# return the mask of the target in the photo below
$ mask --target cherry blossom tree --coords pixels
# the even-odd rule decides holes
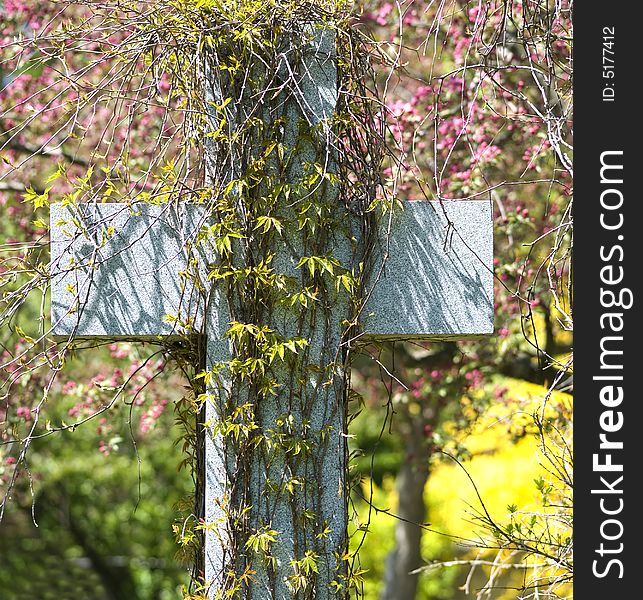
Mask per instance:
[[[399,159],[386,167],[387,186],[402,198],[443,201],[487,199],[494,205],[496,240],[495,252],[497,345],[462,342],[459,347],[473,371],[497,372],[547,385],[550,391],[543,396],[543,411],[554,389],[567,389],[572,361],[569,346],[572,326],[570,269],[572,185],[572,3],[452,1],[410,2],[380,2],[366,5],[361,21],[380,42],[381,51],[397,68],[382,73],[380,84],[385,93],[386,118]],[[451,367],[433,368],[429,361],[419,373],[414,350],[401,348],[382,374],[399,390],[393,397],[394,422],[406,443],[406,458],[400,468],[397,545],[389,560],[389,577],[382,598],[415,598],[420,555],[421,524],[429,520],[424,509],[423,491],[440,418],[440,386],[434,382],[450,378]],[[546,557],[554,565],[568,565],[559,573],[527,582],[538,593],[553,597],[567,583],[571,570],[569,540],[565,541],[571,529],[571,425],[569,413],[564,411],[562,422],[544,424],[542,414],[534,416],[534,429],[539,431],[544,460],[559,498],[560,512],[549,517],[565,523],[564,534],[535,548],[485,518],[481,519],[493,537],[490,546],[496,546],[498,534],[507,547]],[[451,378],[450,403],[465,395],[471,382]],[[507,390],[497,389],[493,402],[510,400]],[[444,351],[432,346],[424,354],[440,356]],[[419,409],[413,399],[425,393]],[[442,417],[453,420],[453,413],[444,412]],[[458,367],[461,376],[467,371]]]

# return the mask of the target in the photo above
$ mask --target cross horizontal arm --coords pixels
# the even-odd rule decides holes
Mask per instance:
[[[493,233],[491,204],[485,201],[455,201],[451,202],[404,202],[404,210],[395,211],[389,224],[385,219],[381,227],[379,248],[370,279],[370,291],[362,317],[364,324],[363,331],[368,340],[425,340],[460,339],[491,334],[494,328],[493,285]]]
[[[188,272],[192,244],[202,224],[203,209],[196,205],[170,206],[100,204],[73,207],[51,206],[52,334],[59,338],[151,338],[178,335],[178,322],[190,320],[196,331],[202,326],[203,303]],[[368,296],[362,315],[363,339],[453,339],[493,333],[492,215],[490,203],[481,201],[441,203],[427,202],[408,202],[388,220],[383,220],[370,280]],[[346,265],[351,257],[338,257]],[[224,334],[227,324],[222,324],[220,335]]]
[[[203,306],[193,284],[186,276],[189,259],[190,244],[198,232],[203,211],[194,205],[184,205],[179,209],[169,205],[158,206],[141,204],[134,207],[124,204],[107,203],[94,205],[64,206],[55,204],[51,205],[51,256],[50,260],[52,335],[57,338],[132,338],[141,339],[173,336],[179,333],[177,322],[169,317],[191,319],[195,328],[199,329]]]

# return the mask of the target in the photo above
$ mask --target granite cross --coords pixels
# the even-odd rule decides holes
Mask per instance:
[[[52,334],[59,339],[150,340],[179,336],[186,324],[205,339],[205,371],[217,368],[231,358],[230,339],[225,336],[232,320],[225,293],[215,283],[202,292],[215,254],[194,241],[208,225],[208,211],[203,206],[186,204],[124,204],[106,203],[51,207]],[[325,437],[324,444],[310,444],[306,458],[257,454],[245,468],[235,463],[235,443],[220,435],[215,427],[230,385],[224,372],[207,386],[205,458],[205,579],[211,583],[210,597],[223,587],[235,550],[226,524],[238,493],[233,478],[243,469],[245,499],[253,531],[276,531],[280,541],[270,549],[271,568],[256,564],[246,599],[298,598],[293,577],[303,548],[316,548],[315,599],[320,600],[342,597],[334,585],[346,547],[347,511],[347,464],[344,380],[339,373],[333,385],[313,377],[296,392],[306,399],[311,417],[306,430]],[[492,211],[488,201],[448,202],[409,202],[382,225],[381,244],[375,252],[367,301],[361,313],[361,341],[459,339],[493,332]],[[331,114],[336,103],[334,48],[332,37],[324,33],[312,39],[300,80],[299,117],[321,122]],[[331,323],[315,319],[304,331],[309,355],[320,364],[333,363],[328,348],[335,352],[340,343],[342,323],[348,316],[348,304],[337,303]],[[304,418],[292,406],[293,389],[281,389],[272,400],[261,403],[256,419],[266,436],[279,436],[288,428],[284,415]],[[300,240],[295,236],[274,249],[273,268],[292,277],[299,277],[297,246]],[[333,252],[344,265],[351,261],[354,234],[335,238]],[[272,501],[266,490],[290,484],[297,508],[275,495]],[[317,535],[300,533],[304,507],[313,509]],[[281,315],[268,325],[288,336],[300,329]]]

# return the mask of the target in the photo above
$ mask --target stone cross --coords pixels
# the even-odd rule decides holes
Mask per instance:
[[[311,441],[305,458],[294,451],[251,455],[250,464],[240,465],[234,442],[222,436],[215,427],[229,393],[229,379],[224,370],[207,387],[205,458],[205,575],[212,599],[225,585],[226,574],[243,548],[236,548],[226,522],[243,492],[251,529],[259,534],[271,531],[278,542],[267,540],[266,563],[254,564],[245,598],[253,600],[299,598],[296,575],[306,568],[302,549],[315,549],[314,589],[305,595],[320,600],[344,597],[337,584],[346,545],[347,515],[347,463],[344,377],[340,372],[330,386],[325,377],[310,376],[310,381],[294,382],[283,372],[281,380],[288,383],[258,408],[255,419],[265,437],[286,435],[288,414],[296,421],[303,418],[292,405],[293,394],[308,402],[310,421],[306,426],[312,441],[324,434],[324,444]],[[195,239],[208,225],[208,212],[203,206],[186,204],[134,205],[107,203],[51,207],[51,295],[52,333],[57,339],[150,340],[177,337],[188,328],[205,339],[205,371],[215,370],[231,359],[230,339],[225,335],[231,323],[230,307],[222,287],[208,281],[208,267],[217,257]],[[463,339],[493,332],[492,211],[488,201],[408,202],[384,221],[369,278],[368,295],[361,316],[360,341]],[[333,42],[321,36],[312,41],[300,82],[299,116],[320,122],[331,114],[337,100]],[[320,317],[303,327],[278,314],[269,325],[289,337],[296,331],[306,339],[310,361],[329,365],[340,343],[342,323],[349,313],[346,303],[337,302],[329,321]],[[297,233],[292,238],[276,245],[273,268],[293,278],[300,277]],[[354,234],[335,238],[333,252],[343,264],[351,263]],[[293,501],[287,502],[269,490],[289,488]],[[312,530],[302,525],[307,518],[316,521]],[[304,514],[305,507],[314,509],[311,517]]]

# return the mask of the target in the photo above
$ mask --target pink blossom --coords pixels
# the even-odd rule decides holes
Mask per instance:
[[[24,406],[19,406],[16,410],[16,415],[21,418],[22,418],[26,421],[30,421],[32,417],[30,409]]]
[[[376,13],[376,20],[377,24],[383,26],[387,24],[387,17],[392,13],[393,7],[392,3],[384,3]]]

